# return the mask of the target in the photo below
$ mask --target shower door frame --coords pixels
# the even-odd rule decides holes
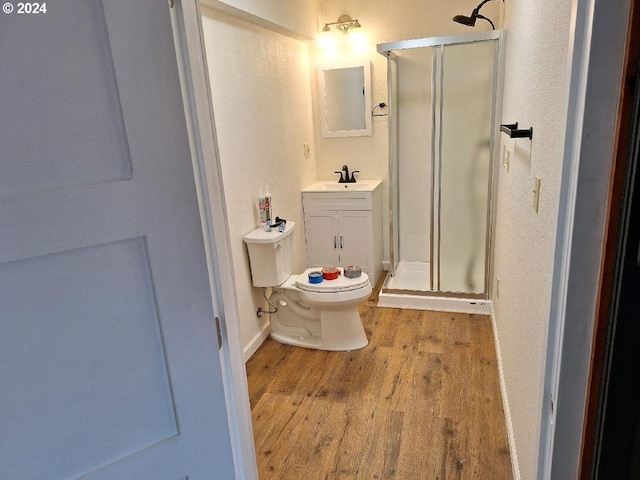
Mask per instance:
[[[497,169],[493,167],[499,156],[499,142],[496,135],[499,131],[500,122],[498,116],[502,106],[502,97],[497,94],[502,90],[503,79],[504,43],[505,33],[502,29],[485,32],[407,40],[377,45],[377,52],[387,58],[387,79],[390,109],[389,114],[389,236],[390,275],[395,276],[399,253],[395,251],[397,219],[394,213],[394,208],[398,208],[394,201],[394,197],[397,193],[397,126],[394,134],[393,129],[397,122],[397,98],[391,98],[393,81],[397,83],[391,72],[391,62],[396,64],[395,72],[397,77],[397,58],[394,51],[433,47],[432,55],[433,61],[431,84],[432,88],[431,102],[432,106],[431,150],[433,164],[431,170],[431,189],[432,203],[430,211],[430,291],[418,290],[383,289],[387,293],[394,293],[427,296],[460,297],[474,299],[489,299],[491,286],[489,282],[493,266],[493,247],[492,243],[495,220],[495,197],[493,189]],[[442,139],[441,130],[442,110],[442,95],[444,68],[444,47],[448,45],[457,45],[482,42],[496,40],[494,55],[494,107],[492,113],[492,131],[490,145],[489,180],[488,185],[484,284],[483,293],[448,292],[440,290],[439,272],[440,268],[438,258],[438,275],[436,279],[434,268],[435,250],[434,244],[435,236],[434,228],[435,206],[436,146],[438,142],[438,154],[441,158]],[[439,107],[440,122],[435,122],[438,101]],[[439,72],[434,68],[440,62]],[[437,171],[440,175],[440,165]]]

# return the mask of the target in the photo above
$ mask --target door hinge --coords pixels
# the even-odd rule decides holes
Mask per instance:
[[[174,6],[174,0],[168,0],[168,4],[169,8],[173,8]]]
[[[217,317],[215,317],[215,321],[216,327],[217,338],[219,350],[222,348],[222,337],[220,323],[220,319]]]

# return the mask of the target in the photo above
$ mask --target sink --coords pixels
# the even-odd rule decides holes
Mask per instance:
[[[341,192],[349,191],[358,192],[371,192],[377,188],[381,184],[381,180],[359,180],[355,183],[343,183],[323,181],[319,181],[301,190],[304,192],[326,192],[330,191]]]

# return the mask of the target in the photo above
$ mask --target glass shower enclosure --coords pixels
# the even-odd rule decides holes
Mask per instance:
[[[490,262],[493,170],[499,126],[496,117],[502,31],[492,31],[472,34],[403,41],[378,45],[378,52],[387,57],[387,73],[389,101],[389,126],[390,270],[381,293],[400,293],[416,295],[474,298],[487,298]]]

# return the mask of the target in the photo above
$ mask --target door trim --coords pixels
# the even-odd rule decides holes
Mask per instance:
[[[611,302],[614,286],[618,240],[626,170],[628,160],[630,139],[633,120],[634,98],[636,94],[638,65],[640,60],[640,5],[636,2],[632,2],[626,46],[625,62],[618,117],[614,163],[611,176],[605,236],[603,243],[604,252],[599,285],[597,312],[594,328],[594,334],[583,432],[579,478],[585,480],[591,477],[593,473],[595,448],[594,443],[597,439],[597,431],[600,414],[601,389],[607,339],[607,331],[609,327]]]
[[[574,0],[572,5],[571,42],[569,49],[569,95],[554,258],[553,277],[550,287],[550,306],[541,418],[537,478],[544,480],[554,478],[576,478],[579,470],[583,423],[600,271],[605,223],[605,205],[607,201],[614,146],[620,86],[626,34],[620,26],[629,15],[629,0],[603,3],[595,0]]]
[[[257,480],[258,477],[245,366],[240,337],[238,311],[224,191],[220,167],[218,147],[202,27],[199,0],[178,0],[170,11],[188,133],[203,231],[214,313],[221,321],[222,348],[219,349],[236,480]],[[212,323],[212,342],[215,342],[215,328]]]

